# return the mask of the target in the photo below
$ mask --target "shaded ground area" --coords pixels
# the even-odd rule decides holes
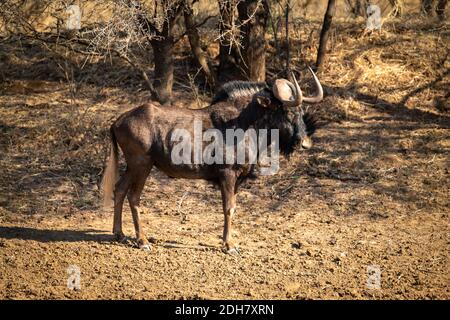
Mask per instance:
[[[148,94],[139,88],[139,79],[123,77],[132,72],[117,62],[117,71],[104,74],[109,80],[93,79],[78,85],[52,74],[32,81],[37,63],[52,71],[52,61],[42,61],[41,49],[31,46],[37,61],[19,59],[24,51],[4,42],[1,63],[3,82],[0,106],[0,298],[200,298],[298,299],[319,298],[412,298],[449,299],[449,186],[450,116],[448,110],[448,28],[404,24],[388,26],[384,34],[358,39],[352,36],[352,26],[338,24],[339,33],[350,35],[334,41],[329,65],[320,77],[328,94],[323,104],[313,109],[328,124],[316,134],[314,148],[283,160],[279,174],[246,183],[238,194],[238,211],[235,221],[235,236],[243,252],[236,258],[220,252],[222,225],[221,202],[218,190],[205,182],[169,179],[155,170],[147,182],[142,202],[147,209],[143,216],[145,228],[153,244],[152,252],[143,252],[135,248],[132,239],[122,245],[112,241],[112,213],[98,208],[98,187],[107,145],[107,127],[118,114],[146,100]],[[67,290],[67,267],[77,264],[81,271],[81,291]],[[381,270],[381,289],[368,289],[368,267]],[[195,105],[196,95],[179,89],[177,95],[183,107]],[[35,64],[19,77],[10,62],[17,58],[17,63]],[[134,236],[129,209],[126,205],[124,215],[127,236]],[[298,41],[306,59],[312,59],[315,50]],[[307,25],[301,40],[310,32]],[[83,79],[83,68],[77,76]]]

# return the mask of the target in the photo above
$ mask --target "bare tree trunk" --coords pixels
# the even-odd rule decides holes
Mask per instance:
[[[345,0],[346,5],[348,6],[354,18],[356,18],[360,16],[365,16],[366,10],[368,3],[366,0]]]
[[[327,43],[328,42],[329,32],[334,14],[335,12],[335,0],[328,0],[328,4],[324,18],[324,19],[320,36],[320,41],[319,46],[316,63],[316,69],[319,70],[322,66],[324,59],[325,59]]]
[[[155,35],[155,37],[151,37],[150,43],[152,47],[154,56],[154,72],[153,89],[152,97],[162,104],[170,104],[172,96],[173,78],[174,67],[173,50],[175,43],[174,37],[173,35],[175,26],[185,7],[184,5],[184,1],[178,0],[173,1],[169,6],[169,0],[162,0],[161,4],[168,9],[162,26],[159,30],[143,13],[139,17],[139,22],[142,27],[147,33]],[[135,1],[130,4],[142,9],[142,5],[139,1]]]
[[[268,16],[267,2],[261,2],[257,0],[245,0],[238,3],[239,19],[242,22],[249,21],[242,26],[241,30],[244,36],[242,55],[244,59],[242,62],[241,68],[245,71],[249,80],[261,82],[265,81],[266,63],[265,52],[266,54],[266,42],[265,38]]]
[[[193,16],[193,12],[191,7],[186,7],[184,13],[184,17],[186,30],[190,44],[192,53],[198,64],[201,68],[209,84],[213,88],[215,88],[217,82],[216,75],[213,70],[209,62],[206,54],[202,48],[201,49],[200,38],[197,27],[195,24]]]
[[[422,0],[421,7],[422,5],[422,10],[425,14],[429,16],[433,16],[434,15],[433,4],[434,1],[432,0]]]
[[[275,22],[275,19],[272,13],[269,0],[264,0],[265,2],[265,6],[267,7],[268,17],[270,20],[271,25],[273,33],[274,39],[275,52],[276,52],[275,60],[276,64],[279,60],[279,57],[280,49],[278,37],[278,28]]]
[[[155,41],[151,41],[152,49],[153,47],[155,65],[154,72],[154,78],[153,85],[156,95],[156,99],[162,104],[170,104],[172,96],[173,78],[174,65],[173,54],[173,49],[174,45],[173,38],[174,37],[168,36],[159,40]]]
[[[286,42],[286,63],[285,65],[286,77],[290,77],[290,47],[289,28],[289,13],[291,8],[291,4],[289,0],[286,4],[285,17],[285,22]]]
[[[436,13],[441,21],[445,19],[445,9],[448,1],[446,0],[439,0],[436,9]]]
[[[431,17],[435,16],[435,14],[440,18],[438,19],[444,20],[445,18],[445,9],[448,1],[446,0],[422,0],[421,4],[422,10],[425,14]]]

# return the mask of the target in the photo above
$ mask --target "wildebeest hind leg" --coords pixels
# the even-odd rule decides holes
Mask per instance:
[[[234,214],[236,210],[236,180],[233,174],[228,174],[221,180],[220,184],[222,196],[224,216],[223,244],[223,251],[230,254],[235,254],[239,253],[238,249],[232,240],[232,219]]]
[[[130,186],[130,173],[128,169],[126,171],[120,178],[116,184],[114,190],[114,216],[113,229],[113,233],[115,237],[118,241],[122,241],[125,237],[122,230],[122,215],[123,205],[124,199],[127,193]]]
[[[136,234],[137,242],[139,248],[146,250],[150,249],[149,243],[144,233],[140,219],[140,215],[141,211],[139,205],[140,207],[140,197],[145,184],[146,179],[150,172],[152,166],[149,166],[140,170],[140,171],[133,174],[132,179],[131,185],[128,194],[128,199],[130,207],[132,212],[132,216]]]

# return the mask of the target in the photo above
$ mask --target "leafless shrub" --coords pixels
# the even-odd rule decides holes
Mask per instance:
[[[214,40],[219,40],[221,44],[226,45],[229,49],[229,54],[231,54],[233,48],[237,48],[239,53],[242,46],[242,41],[244,36],[242,32],[242,27],[250,22],[254,17],[256,13],[262,4],[262,0],[259,0],[254,10],[250,14],[248,18],[244,20],[238,20],[238,10],[237,12],[238,5],[244,0],[219,0],[219,5],[221,6],[220,15],[220,24],[224,25],[220,30],[218,37]]]
[[[145,33],[138,19],[139,15],[144,14],[143,9],[139,7],[129,5],[129,1],[125,0],[113,1],[102,1],[105,6],[111,13],[108,20],[94,25],[80,34],[82,38],[89,39],[89,45],[88,49],[94,52],[101,53],[108,52],[113,49],[122,54],[126,54],[130,51],[130,47],[134,45],[141,47],[145,47],[148,42],[148,38],[150,35]]]
[[[392,8],[392,10],[390,14],[391,15],[395,17],[400,16],[403,14],[405,5],[404,0],[389,0],[389,2]]]
[[[369,4],[369,1],[365,0],[346,0],[344,1],[348,11],[352,14],[352,16],[356,18],[357,17],[359,16],[366,17],[366,9]]]

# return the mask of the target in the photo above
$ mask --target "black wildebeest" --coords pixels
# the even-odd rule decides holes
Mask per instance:
[[[285,155],[291,154],[297,146],[311,147],[311,137],[316,127],[316,121],[312,115],[303,112],[301,108],[302,102],[316,103],[322,101],[323,93],[321,85],[315,74],[310,70],[314,78],[318,93],[313,97],[303,97],[302,92],[294,76],[294,84],[284,79],[278,79],[271,84],[234,82],[225,85],[215,97],[209,107],[197,110],[185,109],[174,106],[162,106],[154,103],[144,104],[121,115],[111,126],[111,149],[103,180],[104,200],[109,201],[114,197],[114,216],[113,233],[118,239],[125,238],[122,229],[122,211],[124,199],[127,195],[131,209],[138,245],[142,249],[150,249],[140,222],[140,198],[146,179],[154,165],[172,178],[203,179],[214,181],[220,188],[222,196],[224,217],[223,250],[230,253],[237,253],[235,245],[231,239],[231,220],[236,208],[236,194],[239,184],[252,174],[255,167],[254,163],[175,164],[171,159],[171,153],[176,142],[172,141],[171,136],[176,128],[182,128],[193,134],[194,121],[201,121],[203,130],[217,129],[223,132],[227,129],[278,129],[280,152]],[[128,167],[116,184],[118,165],[118,145],[123,152]]]

